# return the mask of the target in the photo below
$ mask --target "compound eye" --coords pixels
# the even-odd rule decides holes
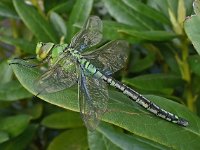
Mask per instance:
[[[36,47],[36,51],[37,57],[40,61],[41,60],[45,59],[48,55],[49,53],[52,49],[54,45],[53,43],[45,43],[39,42]]]

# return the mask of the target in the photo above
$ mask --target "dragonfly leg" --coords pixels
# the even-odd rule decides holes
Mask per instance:
[[[28,60],[37,59],[36,56],[31,56],[30,57],[20,58],[17,57],[12,59],[16,60]]]
[[[14,64],[19,65],[26,67],[31,68],[39,67],[41,64],[24,64],[17,62],[12,62],[8,64],[11,65],[16,65]]]

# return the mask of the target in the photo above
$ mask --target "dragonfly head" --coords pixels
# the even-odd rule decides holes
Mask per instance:
[[[47,59],[47,57],[51,51],[55,44],[51,43],[46,43],[38,42],[36,46],[36,51],[37,59],[40,61],[44,60],[46,57]]]

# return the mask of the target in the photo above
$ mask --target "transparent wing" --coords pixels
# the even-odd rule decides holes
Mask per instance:
[[[121,69],[124,65],[127,59],[128,55],[128,43],[124,41],[120,40],[116,41],[112,41],[103,46],[98,49],[94,51],[91,51],[87,53],[84,53],[83,56],[84,56],[91,61],[90,62],[94,65],[100,70],[108,75],[113,73]]]
[[[107,108],[108,96],[108,92],[106,83],[104,81],[100,80],[90,77],[84,75],[83,71],[81,71],[79,78],[79,104],[81,116],[86,126],[89,130],[93,130],[98,126],[99,122],[99,120]]]
[[[79,32],[73,37],[71,42],[70,47],[80,51],[80,52],[85,49],[93,46],[97,44],[101,41],[102,37],[102,22],[100,18],[96,16],[91,16],[88,20],[87,22],[80,32]]]
[[[63,59],[59,61],[51,68],[41,76],[38,78],[35,84],[36,90],[39,93],[51,93],[63,90],[71,86],[76,83],[77,79],[76,67],[76,63],[67,58],[63,57]]]

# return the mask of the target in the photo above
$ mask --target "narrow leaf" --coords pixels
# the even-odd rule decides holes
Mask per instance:
[[[59,37],[66,36],[66,34],[67,32],[65,23],[61,16],[58,16],[60,15],[52,11],[50,13],[50,20],[58,34],[59,34]]]
[[[134,63],[131,67],[131,72],[139,72],[143,71],[148,68],[152,66],[153,66],[155,59],[155,53],[149,53],[145,58],[141,59],[140,59]]]
[[[118,22],[123,23],[129,25],[133,26],[131,27],[136,27],[142,29],[152,29],[154,27],[155,29],[155,26],[152,25],[152,20],[149,19],[142,15],[138,13],[128,6],[121,0],[103,0],[104,3],[107,9],[111,16],[117,20]]]
[[[134,37],[141,40],[142,42],[142,40],[145,41],[145,40],[152,41],[162,41],[171,40],[177,36],[177,35],[171,32],[172,33],[165,31],[145,31],[129,30],[125,30],[121,29],[123,30],[118,30],[118,32],[122,32],[123,33]]]
[[[27,41],[29,40],[22,39],[18,39],[10,37],[4,36],[0,36],[0,41],[1,41],[8,44],[15,46],[19,48],[25,52],[29,54],[35,54],[35,43],[33,42]]]
[[[149,75],[144,75],[140,76],[130,79],[124,79],[124,82],[133,86],[139,88],[146,90],[158,90],[158,91],[163,89],[172,88],[172,89],[177,86],[179,86],[184,83],[182,79],[179,77],[174,75],[160,74],[147,74]]]
[[[68,42],[70,41],[72,37],[78,30],[77,26],[82,27],[83,25],[87,20],[89,16],[92,9],[93,4],[93,0],[86,0],[88,1],[82,0],[76,0],[76,2],[73,7],[73,8],[69,17],[67,32],[67,36]]]
[[[170,22],[167,17],[162,14],[163,13],[159,11],[146,5],[143,3],[137,0],[123,0],[123,2],[133,9],[139,13],[143,14],[143,15],[153,19],[156,21],[158,21],[165,24],[170,24]]]
[[[53,28],[48,22],[45,18],[43,18],[35,8],[26,4],[25,4],[24,0],[13,0],[14,6],[18,14],[25,24],[29,29],[37,38],[43,42],[48,42],[50,41],[55,43],[58,42],[58,38],[56,33],[53,29]]]
[[[133,135],[129,135],[122,132],[120,132],[116,130],[111,126],[107,125],[109,124],[102,123],[97,130],[106,138],[115,145],[119,147],[124,150],[135,149],[143,149],[154,150],[165,149],[167,148],[157,143],[154,143],[154,144],[149,141],[145,139],[143,139]]]
[[[124,32],[118,32],[121,30],[128,30],[130,29],[131,31],[132,27],[131,26],[120,23],[119,23],[112,21],[103,21],[103,34],[104,38],[108,40],[112,40],[123,39],[130,42],[131,43],[136,43],[141,42],[141,39],[139,39],[136,37],[131,36],[127,34],[122,33]]]
[[[19,19],[19,18],[16,12],[11,8],[7,6],[2,2],[0,2],[0,16],[7,17],[8,18]]]

